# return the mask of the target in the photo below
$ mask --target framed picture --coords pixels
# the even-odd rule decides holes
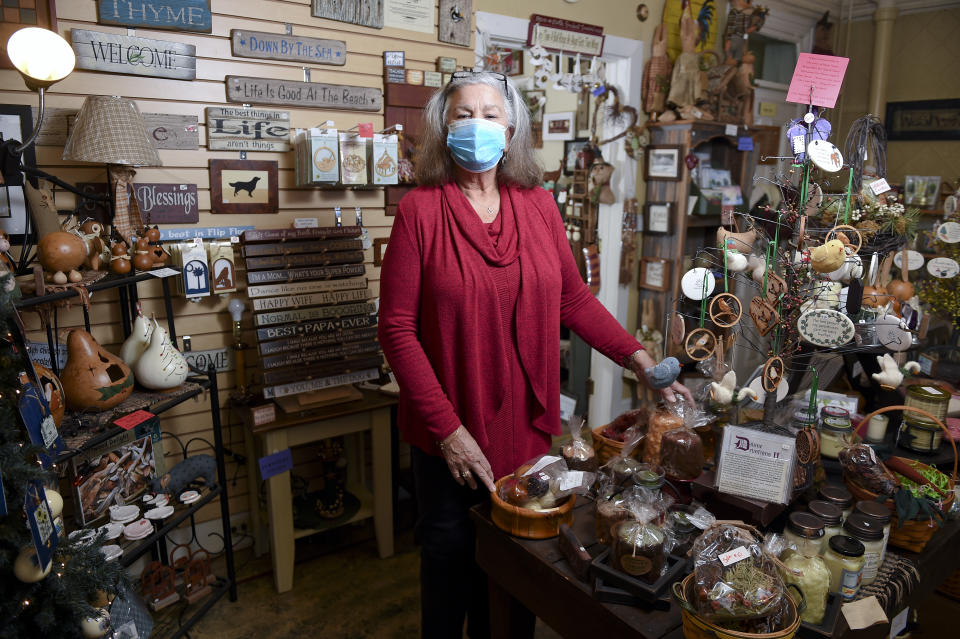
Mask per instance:
[[[572,176],[576,167],[577,155],[582,150],[589,144],[589,138],[579,138],[571,140],[564,141],[564,174],[568,176]]]
[[[488,70],[494,72],[499,72],[509,76],[523,75],[523,49],[498,49],[494,55],[495,59],[490,66]]]
[[[641,257],[640,279],[639,286],[646,289],[658,291],[666,291],[670,286],[670,269],[671,263],[667,258],[649,257]]]
[[[382,261],[385,254],[389,238],[375,238],[373,244],[373,250],[374,266],[379,268],[382,264]]]
[[[214,214],[263,214],[276,213],[278,209],[278,165],[277,161],[231,160],[209,160],[210,173],[211,207]]]
[[[898,102],[888,102],[886,106],[886,116],[885,120],[887,133],[889,141],[910,140],[960,140],[960,99],[933,100]]]
[[[681,176],[682,156],[682,145],[652,145],[647,148],[645,168],[645,180],[656,180],[679,181]]]
[[[549,113],[544,115],[543,140],[568,141],[574,139],[575,135],[574,125],[575,117],[574,112],[563,112],[559,113]]]
[[[904,189],[904,201],[905,205],[924,209],[935,209],[937,208],[941,177],[939,176],[928,176],[906,175]]]
[[[0,228],[17,240],[21,239],[26,229],[27,209],[23,186],[24,178],[22,173],[14,171],[14,174],[5,176],[0,184]],[[0,105],[0,142],[11,140],[25,140],[31,135],[33,128],[31,107],[21,105]],[[23,152],[22,163],[28,166],[36,166],[35,147],[31,145]]]
[[[643,227],[645,233],[662,235],[673,233],[673,219],[672,203],[668,202],[645,202],[644,209]]]
[[[6,44],[11,35],[19,29],[29,27],[43,27],[55,32],[57,31],[55,0],[8,0],[3,3],[3,19],[0,23],[0,68],[14,68],[8,57],[6,50]]]

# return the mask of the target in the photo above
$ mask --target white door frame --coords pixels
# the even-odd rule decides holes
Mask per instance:
[[[598,213],[598,236],[601,249],[601,286],[598,299],[624,327],[628,324],[629,287],[619,285],[619,268],[621,256],[621,230],[624,200],[636,194],[636,162],[626,155],[624,141],[621,139],[602,148],[603,158],[617,166],[610,184],[617,201],[610,205],[600,205]],[[620,91],[621,104],[640,106],[644,46],[642,41],[607,35],[605,39],[602,59],[606,62],[606,80]],[[622,368],[594,350],[591,357],[591,376],[594,390],[589,403],[590,427],[611,422],[614,417],[631,408],[631,399],[622,399]],[[479,11],[475,14],[477,28],[487,35],[491,44],[514,48],[525,46],[529,20]],[[477,37],[476,52],[479,57],[483,55],[481,38]],[[611,137],[616,131],[608,127],[603,137]]]

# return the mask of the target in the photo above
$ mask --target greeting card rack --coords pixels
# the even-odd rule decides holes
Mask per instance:
[[[53,467],[63,469],[67,461],[106,442],[124,431],[112,421],[120,416],[140,409],[159,415],[194,397],[208,392],[214,457],[216,461],[217,485],[204,489],[199,500],[187,505],[175,505],[175,512],[144,539],[122,543],[123,554],[119,560],[125,568],[149,552],[156,561],[168,562],[166,536],[189,518],[194,538],[196,534],[194,517],[201,508],[215,500],[219,499],[226,577],[218,577],[207,597],[188,608],[190,616],[171,627],[170,639],[186,636],[189,630],[227,593],[231,602],[237,600],[237,586],[230,518],[218,382],[215,365],[211,364],[206,370],[191,368],[191,374],[180,388],[170,392],[159,393],[137,390],[125,401],[109,411],[97,414],[66,413],[60,429],[67,448],[56,457]],[[87,293],[118,289],[123,336],[129,336],[137,311],[138,299],[137,284],[155,277],[150,272],[124,276],[110,275],[86,287]],[[26,297],[15,303],[18,309],[38,310],[51,303],[81,295],[75,288],[39,296]],[[173,345],[177,342],[170,287],[167,279],[161,277],[161,283],[169,333]],[[52,327],[47,321],[46,334],[54,373],[59,374],[56,344]],[[83,312],[85,328],[90,331],[90,317],[84,305]],[[26,344],[26,336],[21,336]]]

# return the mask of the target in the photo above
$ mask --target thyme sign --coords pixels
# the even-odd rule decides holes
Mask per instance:
[[[158,29],[199,32],[212,32],[212,18],[209,0],[99,0],[98,7],[99,23],[132,27],[146,27]]]

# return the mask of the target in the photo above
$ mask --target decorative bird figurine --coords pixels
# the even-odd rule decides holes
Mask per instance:
[[[726,267],[729,272],[741,272],[747,270],[749,261],[746,255],[736,250],[728,249],[726,252]]]
[[[810,253],[811,267],[816,271],[820,273],[830,273],[837,270],[843,265],[846,258],[845,246],[841,240],[833,239],[827,242],[823,245],[813,248]]]
[[[901,368],[897,363],[895,359],[889,354],[885,354],[876,358],[881,370],[877,373],[872,374],[872,378],[880,384],[883,389],[888,390],[894,390],[902,384],[905,375],[910,374],[915,374],[921,370],[920,364],[915,361],[908,361]]]
[[[736,389],[737,380],[735,371],[731,370],[724,375],[720,383],[711,382],[711,398],[717,403],[723,405],[728,405],[735,402],[738,402],[747,397],[755,400],[759,397],[753,390],[747,387],[741,388],[738,392]]]
[[[661,389],[669,387],[677,378],[680,373],[680,365],[678,360],[674,357],[667,357],[654,366],[647,368],[644,372],[651,387],[655,389]]]

